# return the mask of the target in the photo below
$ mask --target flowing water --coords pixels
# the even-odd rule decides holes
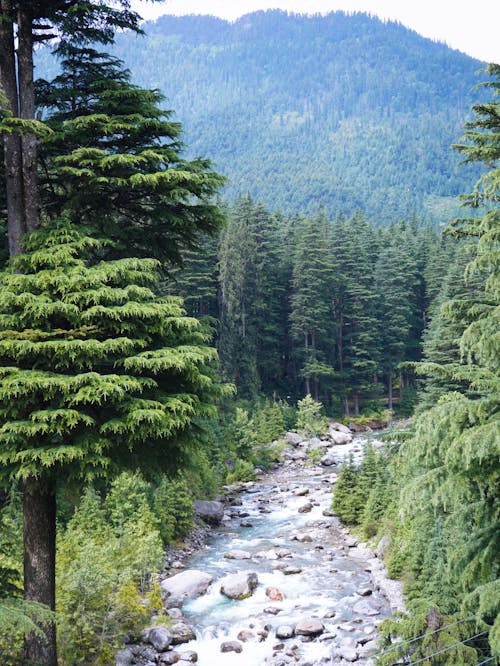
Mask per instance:
[[[249,483],[231,508],[223,529],[216,532],[205,550],[192,557],[187,566],[213,574],[215,580],[206,594],[185,604],[183,611],[187,622],[196,628],[197,640],[182,647],[197,651],[200,666],[226,664],[246,666],[293,663],[292,654],[297,656],[300,664],[344,663],[331,657],[337,647],[347,643],[353,648],[358,641],[365,643],[376,637],[376,625],[391,612],[387,600],[375,590],[365,598],[358,593],[370,587],[369,556],[356,548],[349,548],[345,533],[335,518],[323,516],[323,510],[331,507],[333,468],[327,468],[290,465],[268,474],[253,485]],[[252,596],[243,600],[230,600],[220,593],[220,580],[225,574],[249,571],[257,573],[259,584]],[[302,617],[320,618],[330,638],[303,642],[300,635],[282,642],[274,634],[279,625],[294,625]],[[253,637],[242,643],[242,653],[220,653],[221,642],[236,639],[243,629],[253,633]],[[358,457],[367,438],[356,437],[351,445],[337,447],[339,460],[353,449]],[[227,559],[223,556],[231,551],[247,551],[251,557],[241,560]],[[265,594],[268,587],[277,588],[283,597],[282,601],[273,601]],[[302,571],[286,575],[282,569],[290,565]],[[309,501],[313,506],[309,512],[301,513],[298,509]],[[294,491],[307,492],[307,496],[297,496]],[[358,664],[371,663],[361,659]]]

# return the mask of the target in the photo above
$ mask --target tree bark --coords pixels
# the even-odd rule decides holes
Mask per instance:
[[[23,482],[23,525],[24,547],[24,595],[26,600],[33,600],[46,605],[55,611],[55,565],[56,543],[56,502],[53,488],[41,485],[40,480],[30,477]],[[48,666],[57,666],[56,635],[55,623],[44,627],[45,639],[31,633],[25,640],[25,658],[27,663]]]
[[[358,392],[354,392],[353,396],[354,404],[354,412],[356,416],[359,416],[359,396]]]
[[[392,413],[393,407],[393,384],[392,373],[389,373],[388,378],[388,408]]]
[[[21,6],[18,12],[18,69],[19,91],[19,102],[20,118],[34,120],[35,112],[34,66],[33,59],[33,16],[29,8]],[[24,214],[26,230],[30,232],[38,228],[40,221],[40,199],[37,170],[38,166],[39,138],[31,133],[21,136],[22,156],[22,168],[24,193]]]
[[[24,210],[23,185],[21,176],[22,172],[22,154],[21,139],[18,134],[10,133],[4,133],[3,137],[8,225],[8,240],[10,257],[21,252],[21,238],[26,229]],[[16,118],[19,114],[19,108],[13,23],[3,19],[0,23],[0,83],[7,98],[9,110]],[[1,13],[12,18],[11,0],[0,0]]]

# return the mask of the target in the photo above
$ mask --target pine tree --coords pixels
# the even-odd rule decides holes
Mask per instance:
[[[35,576],[36,585],[45,585],[49,595],[54,595],[55,521],[55,488],[58,483],[110,474],[121,467],[148,469],[176,468],[189,459],[189,448],[197,418],[212,414],[214,399],[218,392],[209,367],[216,353],[205,346],[197,321],[185,317],[178,298],[158,298],[153,291],[158,278],[158,262],[151,259],[99,260],[101,242],[84,236],[65,221],[54,228],[44,228],[24,241],[28,253],[15,256],[0,278],[0,409],[2,414],[0,466],[2,481],[28,479],[48,502],[36,507],[38,535],[28,534],[25,543],[25,580]],[[31,571],[32,538],[40,549],[36,554],[39,572]],[[34,510],[28,503],[37,496],[25,487],[24,511]]]

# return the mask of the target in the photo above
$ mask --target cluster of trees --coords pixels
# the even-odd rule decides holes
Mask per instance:
[[[488,71],[495,79],[485,84],[494,91],[493,101],[475,105],[475,119],[467,124],[463,142],[455,147],[469,160],[484,163],[488,169],[464,203],[483,216],[459,218],[448,231],[462,241],[457,263],[451,267],[436,302],[425,344],[426,360],[415,367],[425,380],[420,413],[415,420],[414,431],[377,456],[370,452],[359,470],[346,465],[335,490],[334,507],[349,524],[360,525],[366,536],[388,536],[387,564],[390,574],[405,579],[408,614],[385,623],[385,635],[388,645],[394,633],[408,640],[390,646],[380,663],[389,665],[401,658],[425,661],[433,654],[437,663],[452,666],[494,662],[500,655],[500,601],[498,467],[500,437],[499,382],[500,281],[498,243],[500,224],[500,172],[499,165],[500,111],[500,65],[491,65]]]
[[[232,23],[207,16],[163,17],[147,25],[147,38],[127,34],[119,35],[114,52],[130,67],[136,81],[168,91],[170,102],[182,118],[192,155],[210,155],[217,167],[230,179],[225,191],[228,199],[248,190],[269,208],[314,215],[320,206],[333,218],[340,209],[348,215],[361,208],[370,220],[408,219],[415,211],[420,218],[438,221],[455,214],[457,197],[477,175],[477,169],[460,167],[458,157],[448,148],[458,135],[478,92],[473,90],[481,63],[444,45],[424,38],[400,24],[385,22],[367,14],[335,12],[325,16],[299,16],[276,10],[252,13]],[[43,57],[40,68],[52,67]]]
[[[228,211],[228,221],[218,244],[214,240],[206,244],[205,254],[187,254],[184,270],[175,275],[170,288],[183,296],[190,314],[211,321],[218,319],[217,342],[224,379],[236,384],[242,397],[251,398],[261,393],[295,400],[309,393],[337,412],[358,414],[383,396],[387,396],[390,410],[396,404],[409,411],[414,388],[410,372],[402,363],[421,360],[421,336],[429,320],[443,275],[461,256],[452,242],[441,238],[438,230],[413,221],[382,226],[371,225],[359,211],[347,219],[341,214],[331,222],[323,213],[310,217],[274,214],[248,196],[237,198]],[[443,343],[441,332],[434,335]]]

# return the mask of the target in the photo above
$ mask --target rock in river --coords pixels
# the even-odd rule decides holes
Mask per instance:
[[[226,641],[222,643],[220,647],[220,651],[223,653],[233,652],[237,653],[241,653],[243,648],[242,647],[241,643],[238,642],[240,641]]]
[[[257,586],[258,582],[257,574],[253,572],[243,572],[241,573],[231,574],[223,578],[220,585],[220,592],[229,598],[240,600],[250,597]]]
[[[221,523],[224,515],[224,505],[218,501],[213,501],[195,500],[194,505],[195,515],[201,518],[205,522],[211,525],[217,525]]]
[[[319,619],[313,618],[304,617],[299,620],[296,624],[295,629],[295,634],[305,636],[315,636],[323,633],[324,629],[323,623]]]
[[[172,634],[169,628],[164,626],[157,626],[152,628],[149,632],[148,639],[149,643],[159,652],[165,652],[172,643]]]
[[[213,578],[210,574],[194,569],[189,569],[164,580],[161,583],[161,589],[166,596],[172,596],[181,600],[189,599],[193,599],[205,593]]]
[[[177,645],[188,642],[195,639],[196,635],[194,631],[191,627],[186,624],[182,623],[178,623],[173,625],[171,629],[172,635],[172,644]]]

